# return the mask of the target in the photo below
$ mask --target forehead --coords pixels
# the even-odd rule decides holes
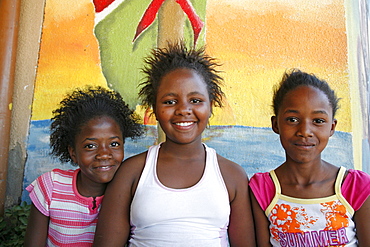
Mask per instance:
[[[318,88],[310,86],[300,86],[296,88],[289,91],[284,97],[282,101],[281,108],[297,108],[302,107],[316,109],[322,108],[328,111],[330,108],[330,113],[333,110],[329,100],[326,94]]]
[[[90,119],[83,124],[80,129],[80,133],[92,131],[96,129],[109,129],[120,130],[120,126],[117,121],[113,118],[112,117],[103,115],[104,116],[97,116]]]
[[[161,90],[170,89],[183,89],[191,87],[193,88],[197,88],[202,91],[205,90],[207,91],[207,85],[203,77],[198,73],[195,70],[186,68],[180,68],[171,71],[163,76],[160,81],[159,86],[160,92]]]

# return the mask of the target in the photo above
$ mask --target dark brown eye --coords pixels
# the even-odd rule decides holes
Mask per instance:
[[[196,104],[204,101],[201,100],[199,99],[192,99],[191,102],[192,103]]]
[[[84,148],[88,149],[92,149],[96,146],[93,144],[88,144],[84,146]]]
[[[163,104],[172,105],[176,103],[176,101],[174,100],[166,100],[168,101],[164,101]]]
[[[288,117],[286,120],[289,122],[293,123],[298,122],[298,118],[294,117]]]
[[[323,119],[316,119],[315,118],[314,123],[321,124],[325,123],[326,121]]]
[[[113,147],[119,147],[120,145],[120,143],[118,142],[112,142],[111,145]]]

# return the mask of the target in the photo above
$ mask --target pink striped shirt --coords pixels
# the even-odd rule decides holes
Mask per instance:
[[[92,246],[98,214],[103,196],[97,197],[85,197],[79,194],[76,183],[78,174],[81,169],[73,170],[66,170],[54,169],[53,171],[43,174],[30,184],[26,189],[30,193],[30,197],[34,205],[39,211],[50,219],[49,223],[48,236],[46,246],[68,246],[73,247]]]

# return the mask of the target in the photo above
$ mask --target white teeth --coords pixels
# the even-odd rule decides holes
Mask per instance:
[[[178,122],[180,123],[176,123],[176,125],[183,126],[189,126],[193,124],[193,122]]]

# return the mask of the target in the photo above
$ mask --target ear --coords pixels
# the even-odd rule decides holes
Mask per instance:
[[[335,129],[337,124],[337,120],[335,119],[334,118],[331,126],[330,134],[330,138],[335,132]]]
[[[272,116],[271,118],[272,130],[277,134],[279,134],[279,130],[277,122],[277,118],[276,116]]]
[[[153,111],[150,113],[150,117],[154,114],[156,121],[158,121],[156,112],[156,108],[154,104],[151,109]]]
[[[73,162],[77,164],[77,159],[75,151],[73,147],[69,146],[68,147],[68,151],[70,156],[73,161]]]

